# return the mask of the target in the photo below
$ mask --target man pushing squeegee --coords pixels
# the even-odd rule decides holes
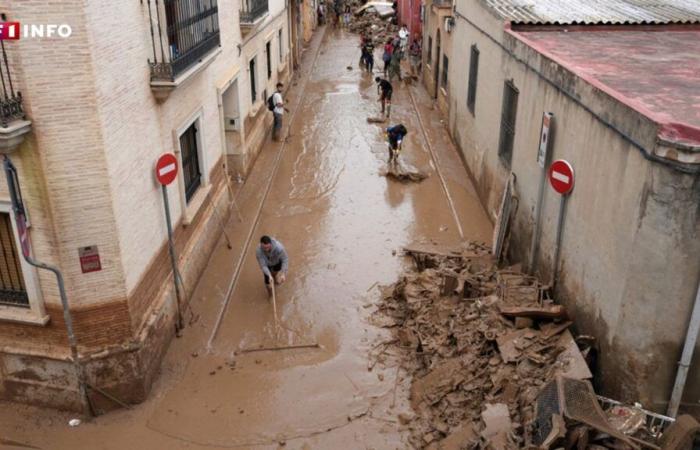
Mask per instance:
[[[282,285],[286,280],[289,259],[286,251],[282,243],[269,236],[265,235],[260,238],[260,244],[256,250],[256,257],[264,276],[264,283],[269,295],[272,299],[275,324],[276,331],[278,329],[275,285]],[[242,350],[242,353],[258,351],[284,350],[288,349],[309,348],[320,348],[320,344],[316,344],[291,345],[272,347],[262,347]]]

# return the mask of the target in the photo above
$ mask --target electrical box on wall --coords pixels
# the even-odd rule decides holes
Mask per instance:
[[[226,132],[227,131],[240,131],[240,121],[239,117],[225,117],[224,121],[225,121],[224,127]]]

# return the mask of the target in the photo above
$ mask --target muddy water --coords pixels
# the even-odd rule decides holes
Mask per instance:
[[[372,345],[389,334],[369,323],[380,284],[394,282],[406,260],[400,256],[401,246],[416,241],[459,242],[457,218],[467,239],[488,240],[492,230],[443,128],[436,123],[425,92],[419,87],[395,86],[392,123],[402,122],[409,130],[401,157],[429,175],[422,183],[404,184],[381,177],[387,156],[381,126],[367,123],[366,117],[377,115],[379,106],[373,78],[357,71],[357,36],[329,32],[322,40],[319,34],[306,54],[303,68],[289,94],[289,137],[284,144],[268,142],[237,198],[242,220],[233,215],[227,229],[233,241],[233,251],[220,243],[193,297],[192,310],[200,317],[168,351],[160,379],[148,401],[132,410],[109,414],[77,428],[68,428],[66,414],[6,404],[0,414],[4,437],[45,448],[277,448],[281,440],[292,449],[360,448],[391,449],[408,447],[395,416],[407,409],[408,380],[399,368],[378,366],[369,372],[367,355]],[[256,241],[263,234],[273,235],[284,243],[291,257],[289,281],[277,290],[276,319],[254,256]],[[250,348],[314,343],[321,348],[249,353],[240,352]],[[240,260],[242,264],[227,307],[222,311],[225,296]],[[436,170],[440,168],[456,210],[450,208]],[[421,133],[418,112],[429,129]],[[427,149],[426,136],[435,153],[434,158]],[[245,240],[254,226],[252,244]]]

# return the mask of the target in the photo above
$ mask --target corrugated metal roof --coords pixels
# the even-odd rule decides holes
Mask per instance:
[[[482,0],[489,8],[514,24],[550,25],[601,24],[700,24],[700,0]]]

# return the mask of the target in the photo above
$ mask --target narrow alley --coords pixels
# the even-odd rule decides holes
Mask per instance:
[[[72,414],[17,405],[0,411],[4,439],[44,449],[208,448],[295,449],[401,449],[409,447],[396,417],[407,410],[410,379],[399,367],[368,369],[368,352],[388,331],[371,323],[380,287],[394,282],[411,260],[401,255],[403,246],[416,242],[456,245],[465,240],[491,242],[492,226],[478,199],[464,166],[421,84],[395,84],[391,124],[369,124],[366,119],[380,110],[374,77],[357,69],[359,36],[342,31],[320,29],[305,52],[302,65],[286,95],[288,110],[281,144],[267,141],[245,183],[234,185],[236,204],[225,228],[234,248],[228,249],[222,235],[185,313],[186,327],[182,336],[172,342],[149,400],[128,410],[115,411],[74,428],[67,426]],[[289,280],[276,292],[278,321],[274,316],[254,254],[261,235],[271,234],[285,245],[290,256]],[[409,129],[401,157],[429,175],[421,183],[403,183],[384,177],[387,153],[383,127],[401,122]],[[319,347],[245,353],[241,351],[259,347],[311,344]]]

